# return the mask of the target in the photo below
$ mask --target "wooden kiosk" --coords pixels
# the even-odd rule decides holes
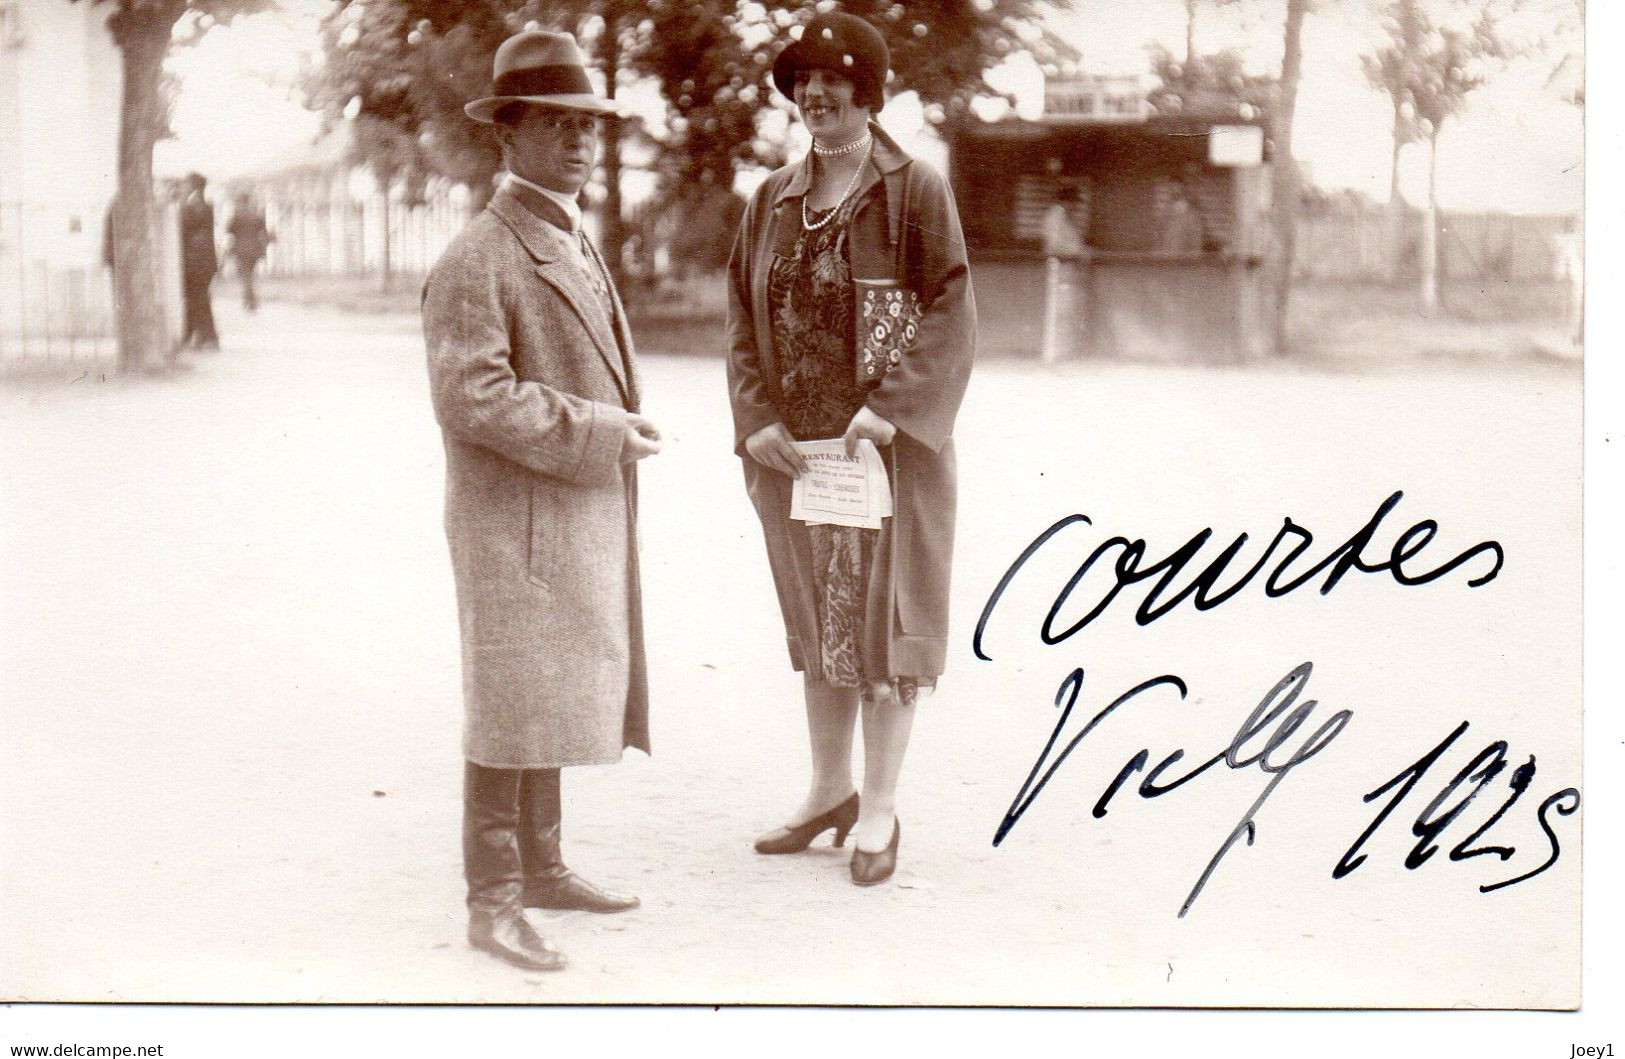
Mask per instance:
[[[1269,353],[1272,331],[1266,277],[1268,172],[1263,118],[1222,112],[1151,115],[1134,81],[1091,79],[1047,85],[1045,114],[1037,121],[965,122],[950,137],[950,172],[975,272],[987,352],[1043,356],[1047,359],[1111,357],[1191,363],[1238,363]],[[1072,227],[1058,253],[1053,237],[1059,225]]]

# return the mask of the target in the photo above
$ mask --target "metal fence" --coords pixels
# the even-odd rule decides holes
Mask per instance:
[[[1581,226],[1575,215],[1519,215],[1484,213],[1441,213],[1438,222],[1440,279],[1495,279],[1519,281],[1549,281],[1565,277],[1565,244]],[[1424,214],[1414,210],[1404,216],[1396,239],[1391,232],[1392,221],[1381,211],[1304,217],[1299,222],[1295,260],[1297,275],[1306,278],[1380,281],[1418,276]]]
[[[105,214],[70,205],[0,201],[0,359],[7,361],[90,361],[112,358],[116,349],[116,320],[110,273],[102,258]],[[173,204],[159,204],[158,274],[161,311],[172,334],[179,322],[179,288],[177,218]]]
[[[289,189],[270,185],[253,189],[264,206],[267,224],[275,238],[267,252],[264,269],[269,276],[378,275],[385,270],[408,274],[426,272],[469,218],[467,191],[453,186],[432,187],[424,203],[410,205],[381,191],[358,195],[333,195],[330,187]],[[216,208],[222,224],[230,220],[230,205]]]
[[[116,330],[110,276],[101,259],[103,215],[60,205],[0,201],[0,359],[97,360],[113,356]],[[385,269],[404,274],[425,273],[470,215],[467,190],[450,184],[432,187],[425,203],[410,205],[382,193],[350,194],[335,180],[314,185],[257,187],[274,237],[264,269],[275,276],[378,276]],[[1446,214],[1440,217],[1440,278],[1545,281],[1567,278],[1576,268],[1579,219],[1571,215]],[[1388,217],[1373,211],[1305,217],[1300,222],[1296,259],[1300,278],[1380,281],[1417,275],[1422,214],[1408,214],[1400,239],[1391,238]],[[172,333],[178,329],[180,301],[176,207],[160,202],[158,273],[162,305]],[[222,230],[230,217],[230,203],[216,203]]]
[[[376,193],[356,198],[260,189],[269,225],[276,235],[265,265],[268,275],[378,275],[384,269],[419,275],[429,268],[470,215],[466,194],[445,186],[435,191],[424,204],[411,206]],[[1439,221],[1440,278],[1548,281],[1564,277],[1564,241],[1579,229],[1578,218],[1568,215],[1442,214]],[[1390,235],[1390,221],[1380,212],[1303,217],[1298,226],[1296,273],[1300,278],[1383,281],[1419,275],[1422,214],[1415,210],[1405,217],[1398,240]]]
[[[101,218],[88,221],[68,208],[16,202],[0,202],[0,355],[8,359],[99,357],[110,351],[114,330],[111,293],[106,270],[100,264]]]

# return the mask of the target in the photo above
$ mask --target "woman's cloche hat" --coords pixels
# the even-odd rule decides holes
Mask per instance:
[[[619,115],[623,113],[614,101],[603,99],[593,92],[582,57],[575,40],[569,33],[528,30],[511,36],[500,45],[494,56],[492,94],[464,105],[465,114],[476,121],[493,124],[497,112],[509,103],[529,103],[605,115]]]
[[[863,18],[843,12],[829,12],[816,15],[806,23],[800,38],[780,51],[773,64],[772,77],[779,92],[792,100],[796,74],[802,70],[822,69],[840,74],[854,83],[854,102],[878,113],[884,102],[883,88],[889,68],[889,50],[879,30]]]

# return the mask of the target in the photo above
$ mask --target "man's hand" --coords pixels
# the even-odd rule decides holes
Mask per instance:
[[[846,454],[851,457],[856,454],[858,441],[863,438],[868,438],[879,448],[891,443],[896,433],[896,426],[864,405],[860,407],[853,417],[843,435]]]
[[[764,466],[794,478],[798,477],[805,469],[805,460],[793,444],[793,438],[788,429],[783,423],[774,423],[755,432],[746,439],[745,445],[748,455]]]
[[[652,421],[637,413],[628,413],[626,423],[621,452],[621,463],[631,463],[661,451],[661,434]]]

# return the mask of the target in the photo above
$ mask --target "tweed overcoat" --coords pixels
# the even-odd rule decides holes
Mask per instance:
[[[535,192],[509,185],[453,240],[425,282],[422,310],[432,397],[446,452],[445,524],[457,592],[466,719],[464,749],[467,759],[489,767],[534,768],[613,762],[627,746],[649,750],[646,676],[637,559],[635,467],[620,462],[624,426],[640,403],[632,343],[619,299],[600,296],[564,241],[568,236],[542,216],[558,209]]]
[[[948,630],[948,601],[957,491],[953,428],[975,356],[976,313],[962,230],[951,190],[941,174],[905,153],[878,125],[870,124],[874,142],[870,163],[863,172],[845,238],[854,279],[895,279],[919,293],[926,310],[913,348],[866,400],[866,406],[898,427],[890,455],[895,514],[884,527],[870,589],[886,595],[867,602],[867,613],[885,615],[884,666],[887,676],[935,677],[944,670]],[[779,387],[768,302],[768,276],[775,257],[790,257],[802,223],[801,205],[811,181],[809,157],[772,173],[755,191],[734,244],[729,276],[728,375],[737,453],[743,460],[747,488],[761,520],[794,668],[802,671],[817,660],[818,630],[813,588],[806,578],[813,565],[805,524],[788,518],[791,479],[750,459],[743,444],[752,433],[781,419],[773,404]]]

